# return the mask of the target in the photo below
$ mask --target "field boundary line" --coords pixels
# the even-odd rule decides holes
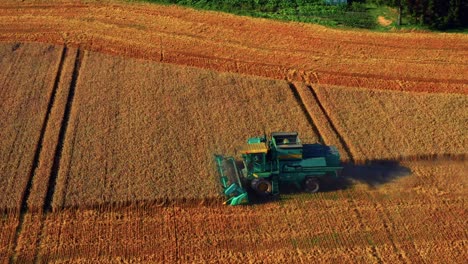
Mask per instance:
[[[74,98],[77,80],[78,79],[82,61],[84,52],[78,47],[76,54],[74,66],[72,73],[72,77],[64,113],[60,129],[59,136],[56,147],[55,152],[54,160],[52,166],[51,174],[49,178],[46,195],[44,203],[43,211],[48,212],[52,210],[52,201],[54,194],[55,188],[60,166],[60,162],[62,154],[63,148],[64,143],[69,121]]]
[[[13,241],[13,252],[9,259],[9,263],[15,263],[17,259],[17,255],[18,253],[16,249],[18,245],[18,241],[23,227],[25,214],[28,212],[28,204],[27,202],[30,196],[33,181],[35,173],[39,165],[39,160],[42,149],[42,147],[47,126],[53,105],[54,105],[55,99],[59,84],[65,58],[67,49],[65,46],[62,49],[59,61],[57,68],[56,74],[51,93],[49,99],[45,116],[42,125],[39,138],[36,145],[33,161],[25,189],[22,195],[20,208],[19,209],[19,222],[15,234]]]

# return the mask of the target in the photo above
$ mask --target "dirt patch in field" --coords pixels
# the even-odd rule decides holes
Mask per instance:
[[[391,20],[389,20],[382,16],[378,16],[378,19],[377,20],[380,25],[386,27],[392,24],[393,21]]]

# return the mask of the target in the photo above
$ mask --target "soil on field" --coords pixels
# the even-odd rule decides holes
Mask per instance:
[[[92,1],[73,1],[58,4],[30,1],[22,4],[9,0],[0,2],[0,41],[36,41],[82,47],[83,49],[215,70],[233,72],[302,82],[381,89],[428,92],[452,92],[466,94],[468,90],[466,55],[468,47],[468,36],[464,34],[396,33],[377,33],[365,31],[343,31],[310,24],[290,23],[236,16],[214,12],[200,11],[173,6],[138,3],[119,3],[105,4]]]
[[[385,27],[391,25],[391,23],[394,21],[384,18],[386,17],[380,16],[378,16],[378,23],[383,26]]]

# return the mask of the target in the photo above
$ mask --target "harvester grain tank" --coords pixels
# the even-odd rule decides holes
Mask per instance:
[[[232,205],[247,204],[249,200],[247,189],[251,189],[261,196],[278,196],[283,185],[292,184],[299,188],[303,188],[306,192],[314,193],[319,190],[321,181],[326,178],[337,177],[341,169],[339,153],[335,147],[318,144],[302,144],[296,132],[274,132],[268,141],[267,136],[249,138],[244,146],[240,150],[242,157],[243,169],[238,168],[234,157],[226,157],[215,155],[216,163],[220,178],[223,194],[227,196],[226,204]]]

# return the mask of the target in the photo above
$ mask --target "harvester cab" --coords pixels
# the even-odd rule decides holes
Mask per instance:
[[[251,190],[260,196],[274,196],[280,193],[280,185],[287,184],[293,184],[311,193],[319,191],[320,180],[329,176],[337,177],[340,170],[340,157],[338,152],[335,147],[318,144],[302,144],[298,136],[298,132],[273,132],[269,141],[266,136],[249,138],[244,146],[239,151],[242,157],[243,169],[238,168],[234,157],[224,157],[216,154],[215,158],[223,192],[229,198],[225,203],[231,205],[245,204],[249,202],[247,190]]]

